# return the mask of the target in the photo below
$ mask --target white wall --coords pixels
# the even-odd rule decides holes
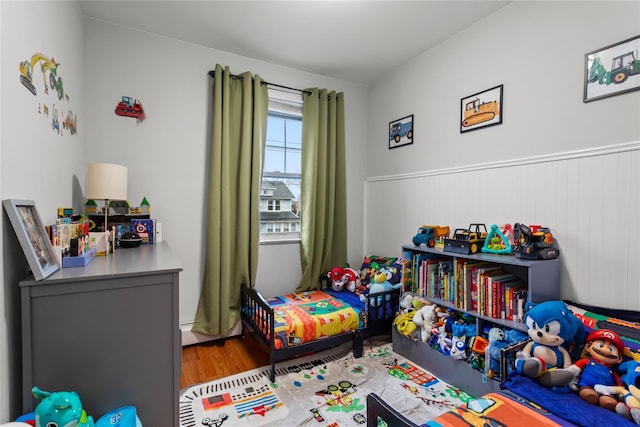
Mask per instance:
[[[83,63],[82,59],[83,41],[82,18],[76,2],[23,2],[1,1],[0,6],[0,39],[1,47],[0,84],[2,96],[0,103],[0,178],[2,199],[10,198],[34,200],[43,222],[47,224],[54,222],[58,207],[66,206],[80,207],[82,198],[79,182],[84,182],[85,125],[83,110]],[[0,249],[3,262],[0,266],[3,280],[0,305],[0,422],[7,421],[21,412],[20,353],[20,321],[18,281],[27,276],[26,263],[11,226],[3,213],[2,220]],[[58,72],[63,80],[63,88],[69,99],[60,101],[52,90],[45,94],[43,77],[38,65],[32,74],[38,95],[31,94],[19,81],[19,63],[29,59],[36,51],[54,58],[59,65]],[[71,135],[66,131],[61,135],[53,130],[51,123],[53,108],[58,108],[61,123],[69,108],[80,117],[77,135]],[[44,105],[48,105],[50,116],[44,116]]]
[[[151,204],[153,217],[163,222],[164,237],[170,244],[184,266],[180,289],[180,320],[186,324],[193,321],[200,293],[203,265],[203,233],[205,185],[209,152],[212,79],[207,73],[218,63],[230,66],[232,72],[239,74],[247,70],[259,74],[267,81],[296,88],[318,87],[345,92],[347,139],[349,219],[349,261],[358,263],[362,256],[362,233],[363,199],[362,186],[366,167],[361,160],[366,140],[366,88],[359,85],[327,78],[199,46],[90,19],[85,19],[85,78],[87,161],[111,161],[129,166],[129,199],[134,204],[145,195]],[[284,289],[292,290],[301,275],[298,245],[267,245],[261,246],[257,286],[267,294],[274,295]],[[141,100],[147,115],[147,120],[138,125],[134,119],[116,116],[113,109],[123,94]],[[294,257],[282,256],[282,250]]]
[[[401,244],[408,244],[420,224],[430,223],[464,227],[473,222],[498,223],[540,223],[551,228],[561,247],[563,297],[591,304],[640,310],[639,270],[640,246],[640,91],[583,104],[584,54],[640,34],[640,2],[528,2],[516,1],[384,77],[370,88],[369,131],[365,212],[365,251],[400,254]],[[460,99],[500,84],[504,84],[503,125],[460,134]],[[387,148],[388,122],[414,113],[415,144],[391,150]]]

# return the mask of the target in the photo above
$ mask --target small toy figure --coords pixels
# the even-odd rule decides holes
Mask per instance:
[[[577,388],[580,397],[589,403],[603,407],[614,412],[618,401],[613,396],[600,394],[593,387],[598,384],[609,386],[623,386],[622,382],[614,367],[622,362],[624,351],[624,345],[619,335],[609,329],[599,329],[591,333],[587,338],[587,342],[584,348],[585,357],[577,361],[567,369],[574,373],[575,381],[571,388]]]
[[[522,351],[517,353],[515,366],[518,373],[522,373],[532,378],[537,378],[542,385],[552,388],[560,389],[566,386],[575,378],[571,371],[551,368],[568,368],[571,364],[571,360],[568,350],[573,344],[582,345],[584,341],[584,325],[567,307],[565,303],[559,300],[542,302],[538,304],[528,302],[524,319],[527,326],[527,332],[532,341],[526,344]]]
[[[32,394],[41,401],[37,406],[34,412],[35,418],[35,427],[63,426],[94,427],[94,421],[92,417],[87,415],[86,411],[82,407],[80,399],[77,393],[72,391],[52,392],[41,391],[38,387],[33,387]]]
[[[434,323],[436,316],[435,311],[437,306],[433,303],[429,302],[421,308],[415,312],[412,319],[414,324],[420,327],[420,338],[423,342],[427,343],[431,337]]]

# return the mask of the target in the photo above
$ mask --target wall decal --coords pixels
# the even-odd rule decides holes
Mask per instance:
[[[126,96],[122,96],[122,100],[118,103],[115,109],[115,114],[121,116],[128,117],[132,117],[137,119],[139,123],[146,119],[146,115],[143,108],[142,104],[139,100]]]
[[[19,65],[19,78],[21,83],[30,93],[38,98],[37,107],[37,113],[42,116],[55,132],[62,136],[65,130],[72,135],[77,134],[77,116],[73,114],[71,110],[66,109],[70,102],[70,96],[64,89],[62,77],[59,72],[60,63],[56,61],[54,57],[49,57],[41,53],[34,53],[29,60],[22,61]],[[42,83],[38,77],[38,68],[42,75]],[[53,101],[48,97],[53,96]]]

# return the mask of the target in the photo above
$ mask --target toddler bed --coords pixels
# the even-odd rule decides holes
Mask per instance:
[[[352,341],[354,358],[361,357],[363,349],[363,338],[388,332],[399,307],[401,289],[395,289],[373,294],[365,294],[362,299],[354,293],[347,291],[333,291],[329,280],[323,277],[319,282],[318,290],[289,294],[266,299],[257,291],[243,284],[241,291],[241,319],[243,326],[251,335],[265,346],[270,354],[270,381],[275,382],[275,364],[307,353],[321,350]],[[393,258],[390,264],[375,263],[376,269],[381,265],[393,265],[397,259]],[[367,269],[362,269],[364,281],[368,280]],[[383,258],[385,262],[389,262],[389,258]],[[367,264],[368,256],[363,267]]]

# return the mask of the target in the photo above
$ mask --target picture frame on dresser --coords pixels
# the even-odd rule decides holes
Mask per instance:
[[[60,265],[55,254],[47,233],[41,220],[33,200],[5,199],[3,203],[4,208],[15,232],[18,240],[27,260],[30,269],[34,276],[35,280],[41,280],[49,276],[59,269]]]

